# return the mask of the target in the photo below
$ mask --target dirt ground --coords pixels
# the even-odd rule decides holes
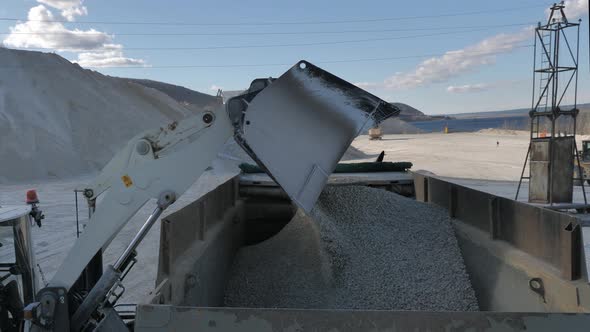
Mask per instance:
[[[497,180],[518,181],[521,173],[529,142],[529,133],[524,131],[488,129],[473,133],[453,133],[447,134],[439,133],[404,135],[384,135],[382,140],[369,140],[368,136],[358,136],[351,145],[370,156],[367,160],[372,160],[383,150],[386,154],[385,161],[411,161],[414,165],[412,170],[426,170],[445,177],[490,180]],[[581,149],[581,139],[587,139],[587,136],[578,136],[578,148]]]

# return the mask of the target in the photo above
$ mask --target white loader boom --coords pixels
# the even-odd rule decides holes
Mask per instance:
[[[218,110],[219,116],[209,112],[189,118],[164,128],[144,132],[130,140],[127,144],[106,166],[93,184],[89,187],[94,193],[93,198],[106,191],[92,218],[51,281],[49,286],[69,289],[79,276],[86,265],[99,250],[106,247],[134,214],[149,200],[153,198],[158,199],[164,193],[170,193],[171,202],[185,192],[200,176],[211,163],[233,132],[228,118],[222,110]]]

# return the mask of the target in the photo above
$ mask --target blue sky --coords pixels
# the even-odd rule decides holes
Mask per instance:
[[[55,50],[65,57],[108,75],[152,79],[181,85],[214,95],[213,86],[233,91],[247,87],[252,79],[259,77],[278,76],[300,59],[305,59],[388,100],[407,103],[429,114],[444,114],[530,107],[531,101],[532,71],[533,35],[526,27],[546,18],[546,9],[552,2],[534,0],[458,1],[443,0],[413,1],[246,1],[201,2],[182,0],[163,1],[159,0],[4,0],[0,10],[0,37],[7,47]],[[590,102],[590,69],[588,65],[588,43],[587,0],[571,0],[566,3],[574,16],[584,18],[581,28],[579,102]],[[25,17],[43,20],[56,20],[65,22],[14,21],[8,19]],[[188,23],[183,25],[163,24],[114,24],[115,22]],[[228,47],[236,48],[173,50],[169,48]],[[52,35],[27,34],[27,32],[58,31]],[[20,34],[8,35],[18,23]],[[286,44],[312,44],[316,45],[280,46]],[[227,65],[264,65],[243,67]]]

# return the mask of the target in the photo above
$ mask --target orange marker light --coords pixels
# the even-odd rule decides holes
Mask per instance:
[[[39,202],[36,190],[32,189],[26,192],[26,203],[29,204],[35,204],[39,203]]]

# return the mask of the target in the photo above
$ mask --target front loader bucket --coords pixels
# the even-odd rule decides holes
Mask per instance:
[[[310,212],[332,172],[354,138],[366,129],[386,119],[399,113],[399,109],[362,89],[335,76],[305,61],[301,61],[277,79],[256,79],[245,94],[230,99],[227,103],[227,109],[235,128],[235,139],[246,151],[283,189],[298,206],[306,211]]]

